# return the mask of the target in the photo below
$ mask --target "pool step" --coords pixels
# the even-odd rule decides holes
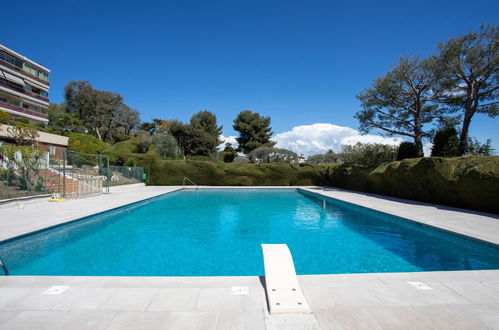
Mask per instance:
[[[269,309],[270,314],[301,313],[311,313],[310,308],[299,286],[293,261],[289,248],[286,244],[262,244],[264,260],[266,290]]]

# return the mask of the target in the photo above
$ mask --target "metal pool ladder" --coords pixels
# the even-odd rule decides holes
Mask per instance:
[[[0,260],[0,269],[1,267],[3,271],[6,276],[10,275],[9,274],[9,273],[5,265],[1,259]]]
[[[196,190],[198,190],[198,185],[194,182],[188,178],[186,177],[184,177],[183,180],[183,187],[184,189],[186,185],[186,181],[187,181],[193,185],[194,185]]]

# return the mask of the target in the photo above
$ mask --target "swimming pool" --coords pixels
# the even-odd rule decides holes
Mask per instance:
[[[435,229],[382,213],[296,189],[201,189],[178,191],[23,237],[0,243],[0,255],[12,275],[117,275],[140,276],[188,276],[263,275],[261,243],[286,243],[291,250],[298,274],[317,274],[488,269],[499,269],[499,247]]]

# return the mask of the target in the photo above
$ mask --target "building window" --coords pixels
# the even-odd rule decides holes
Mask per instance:
[[[0,102],[3,103],[7,103],[7,99],[2,97],[0,97]]]
[[[49,149],[49,155],[51,156],[55,156],[56,154],[56,147],[54,146],[50,146]]]

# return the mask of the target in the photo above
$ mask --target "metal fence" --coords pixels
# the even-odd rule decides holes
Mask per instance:
[[[109,166],[109,156],[101,154],[87,154],[66,150],[62,161],[54,158],[50,158],[48,153],[44,153],[37,162],[31,162],[13,161],[0,156],[0,200],[47,194],[54,194],[58,197],[77,198],[109,192],[109,187],[119,185],[143,182],[144,178],[144,172],[143,167]]]
[[[10,161],[6,158],[0,157],[0,200],[18,198],[62,192],[61,187],[61,179],[60,175],[56,174],[59,169],[59,164],[50,159],[46,152],[40,161],[35,163],[28,163],[24,164],[19,160],[15,162]]]
[[[144,181],[144,168],[142,167],[113,166],[110,166],[109,168],[112,175],[110,179],[110,186],[129,184],[140,183]]]

